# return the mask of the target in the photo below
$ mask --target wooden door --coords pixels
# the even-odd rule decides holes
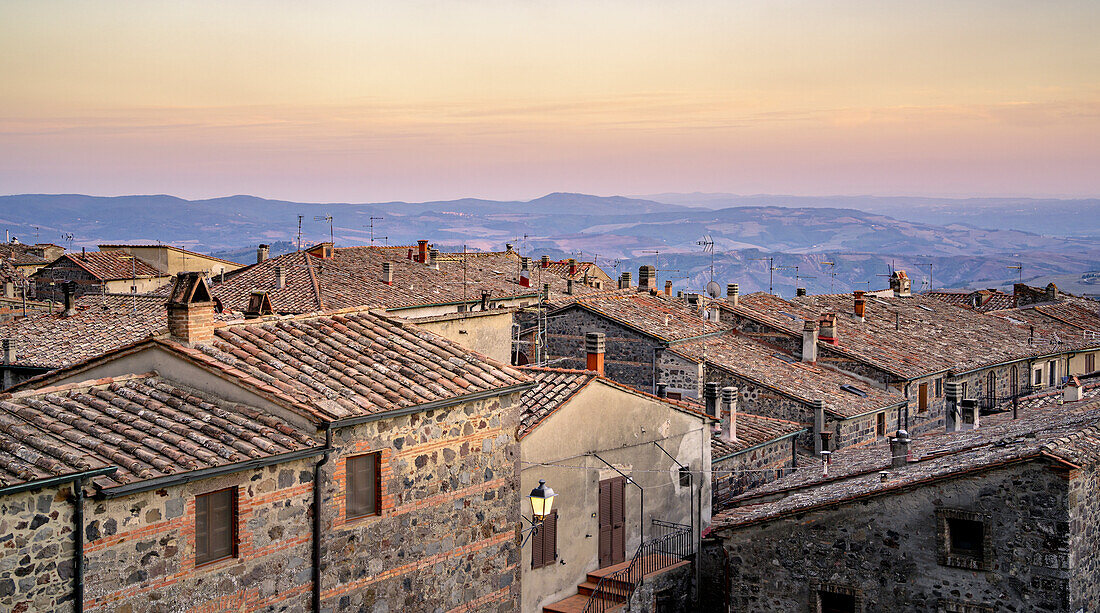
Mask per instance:
[[[625,478],[620,476],[599,482],[599,564],[600,568],[614,565],[625,561]]]
[[[928,411],[929,400],[928,395],[928,382],[919,383],[918,390],[919,412],[923,413]]]

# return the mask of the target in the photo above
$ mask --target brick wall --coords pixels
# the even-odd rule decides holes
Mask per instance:
[[[519,576],[515,523],[519,510],[516,433],[518,418],[518,394],[364,424],[336,431],[335,450],[325,474],[332,476],[324,491],[324,528],[323,605],[330,611],[369,611],[378,606],[415,611],[449,611],[453,610],[512,611],[519,607]],[[347,457],[374,452],[381,453],[382,496],[381,515],[348,519],[345,510],[345,470]]]
[[[0,610],[16,613],[31,611],[73,611],[73,505],[68,499],[69,488],[53,488],[25,492],[0,498]]]

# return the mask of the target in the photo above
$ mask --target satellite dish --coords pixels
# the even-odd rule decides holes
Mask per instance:
[[[718,298],[721,292],[721,288],[719,284],[715,281],[711,281],[706,285],[706,290],[708,294],[711,298]]]

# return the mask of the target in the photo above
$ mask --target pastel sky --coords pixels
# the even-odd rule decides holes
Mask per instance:
[[[611,195],[683,191],[803,194],[1023,195],[1100,196],[1100,1],[1045,1],[605,0],[483,0],[356,2],[248,1],[208,2],[0,0],[0,193],[166,193],[195,199],[242,193],[306,201],[428,200],[464,197],[529,198],[559,190]]]

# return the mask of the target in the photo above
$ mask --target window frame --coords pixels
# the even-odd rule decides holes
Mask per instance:
[[[960,509],[941,508],[936,510],[938,559],[940,565],[983,571],[991,569],[993,556],[992,535],[992,515],[984,513]],[[981,523],[981,549],[976,555],[953,549],[952,544],[951,526],[952,520],[957,520]]]
[[[822,593],[850,596],[853,601],[853,611],[856,613],[863,613],[865,604],[864,592],[861,589],[851,586],[828,582],[822,582],[816,579],[810,581],[810,611],[813,613],[823,613]]]
[[[875,431],[876,437],[886,436],[887,430],[886,415],[885,410],[876,414]]]
[[[381,452],[368,452],[345,457],[344,507],[345,519],[349,521],[380,516],[382,509],[382,481],[381,477],[382,467],[382,459]],[[352,471],[352,462],[370,457],[374,458],[373,472],[374,490],[373,510],[362,512],[356,507],[354,513],[352,502],[353,488]]]
[[[230,487],[195,495],[194,542],[194,559],[196,568],[213,564],[224,560],[237,558],[239,554],[239,490],[237,486]],[[217,557],[211,557],[209,541],[210,537],[210,519],[206,519],[207,526],[205,531],[200,529],[199,523],[200,507],[201,501],[210,501],[212,496],[222,495],[229,493],[229,537],[230,545],[228,554]],[[204,537],[207,542],[206,548],[207,552],[206,557],[200,559],[199,552],[199,539]],[[205,515],[209,516],[211,511],[207,508]]]

